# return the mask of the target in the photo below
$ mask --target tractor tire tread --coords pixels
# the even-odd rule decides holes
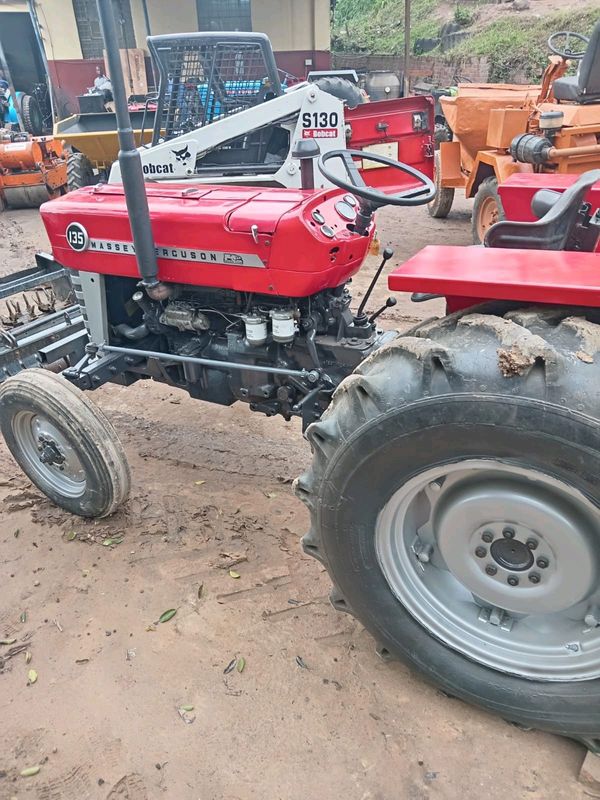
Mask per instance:
[[[36,98],[30,95],[23,95],[21,103],[21,112],[23,124],[26,132],[36,136],[41,136],[43,132],[41,125],[42,120],[41,111]],[[35,110],[37,107],[37,112],[37,125]]]
[[[436,195],[432,201],[427,204],[428,214],[435,219],[445,219],[450,212],[454,201],[455,193],[455,188],[443,187],[441,184],[441,177],[440,158],[439,151],[436,151],[434,158],[434,177],[436,189]]]
[[[90,161],[85,154],[78,152],[69,153],[67,160],[67,183],[68,191],[73,191],[94,183],[94,173],[92,165]]]
[[[550,404],[563,410],[565,418],[574,412],[591,422],[600,421],[600,400],[596,391],[600,381],[600,313],[598,309],[529,307],[520,309],[497,303],[454,313],[444,318],[424,322],[370,355],[335,391],[331,403],[319,421],[309,426],[306,433],[313,455],[311,467],[294,482],[295,493],[309,510],[311,525],[302,542],[304,551],[324,564],[333,582],[332,601],[334,608],[356,616],[379,642],[378,650],[407,662],[407,653],[394,652],[393,644],[382,642],[382,630],[372,621],[357,615],[344,595],[342,575],[338,575],[321,532],[321,514],[333,508],[333,473],[342,456],[361,435],[368,436],[378,422],[399,409],[430,398],[467,393],[493,397],[504,396],[507,402],[528,399],[533,403]],[[517,705],[505,707],[490,681],[492,700],[483,702],[481,697],[431,671],[426,659],[415,656],[411,659],[428,680],[453,696],[487,707],[502,717],[578,739],[591,749],[600,749],[600,721],[594,712],[581,726],[581,704],[578,713],[543,711],[534,720]],[[586,683],[594,685],[594,702],[600,701],[600,679]],[[346,578],[356,583],[356,574]]]
[[[319,89],[332,95],[342,101],[348,108],[352,109],[366,102],[365,97],[358,86],[351,81],[337,76],[324,76],[315,80],[314,83]]]

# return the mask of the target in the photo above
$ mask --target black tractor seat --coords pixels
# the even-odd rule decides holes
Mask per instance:
[[[556,100],[560,102],[574,102],[579,104],[600,103],[600,21],[595,25],[584,55],[580,63],[577,75],[559,78],[553,82],[553,93]]]
[[[561,250],[574,249],[571,245],[571,239],[580,218],[580,211],[586,195],[591,187],[600,180],[600,169],[585,172],[563,193],[554,192],[549,190],[540,190],[534,197],[531,204],[533,213],[540,218],[534,222],[521,222],[506,220],[498,222],[489,228],[484,239],[484,247],[547,250]]]

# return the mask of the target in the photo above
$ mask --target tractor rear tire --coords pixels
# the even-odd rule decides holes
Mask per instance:
[[[114,429],[101,411],[78,389],[61,376],[42,369],[27,369],[5,381],[0,387],[0,428],[10,452],[30,480],[57,505],[72,513],[85,517],[105,517],[113,513],[128,497],[130,486],[130,473],[125,453]]]
[[[332,95],[340,100],[350,109],[352,109],[366,102],[365,96],[358,86],[349,80],[334,76],[324,76],[314,81],[314,85],[318,86],[319,89]]]
[[[67,161],[67,183],[68,191],[73,191],[89,185],[93,185],[96,181],[93,167],[89,159],[82,152],[74,152],[69,154]]]
[[[306,430],[314,454],[311,468],[295,482],[296,493],[310,509],[311,531],[303,538],[304,551],[324,563],[334,584],[331,599],[335,608],[354,615],[376,639],[380,655],[397,657],[448,694],[481,706],[511,721],[577,739],[600,751],[600,640],[600,588],[600,397],[600,313],[583,311],[522,309],[505,313],[459,313],[425,324],[374,353],[338,387],[324,416]]]
[[[25,131],[35,136],[39,136],[43,135],[43,114],[36,98],[29,95],[23,95],[21,101],[21,115]]]
[[[498,180],[494,177],[490,177],[482,181],[475,196],[472,214],[472,228],[473,244],[478,245],[483,243],[488,229],[497,222],[505,219],[505,214],[501,199],[498,190]]]
[[[434,179],[436,190],[436,194],[433,200],[427,206],[429,214],[432,218],[441,219],[446,218],[450,212],[454,200],[455,192],[454,188],[443,187],[441,181],[441,168],[439,151],[436,151],[434,158]]]

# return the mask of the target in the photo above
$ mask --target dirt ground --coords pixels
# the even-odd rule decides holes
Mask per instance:
[[[0,670],[0,797],[45,800],[338,800],[483,800],[578,800],[585,795],[575,780],[585,751],[575,743],[546,734],[525,731],[437,692],[402,665],[378,660],[371,637],[350,617],[336,613],[328,603],[329,580],[319,564],[301,553],[298,542],[307,525],[307,513],[291,492],[290,482],[310,460],[298,423],[260,417],[241,405],[226,409],[197,402],[158,384],[144,382],[130,388],[104,387],[93,396],[115,425],[127,451],[133,475],[133,495],[126,507],[109,520],[87,522],[59,511],[33,490],[0,444],[0,637],[26,643],[31,662],[20,652]],[[447,222],[431,221],[424,209],[380,212],[381,241],[395,246],[394,266],[431,241],[469,244],[468,205],[460,201]],[[36,211],[1,214],[0,268],[4,273],[27,265],[36,247],[48,247]],[[442,310],[435,301],[417,307],[404,296],[386,318],[389,326],[404,327]],[[355,297],[363,292],[377,263],[373,258],[354,284]],[[154,624],[165,610],[178,609],[171,621]],[[39,775],[23,778],[19,771],[41,764]],[[225,671],[234,658],[246,660],[243,670]],[[37,681],[28,686],[30,669],[37,671]],[[377,298],[387,296],[383,280]]]

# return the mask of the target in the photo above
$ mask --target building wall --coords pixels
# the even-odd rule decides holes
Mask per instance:
[[[330,0],[252,0],[252,25],[254,31],[266,33],[271,40],[278,65],[282,69],[302,79],[310,69],[327,69],[330,65]],[[83,59],[75,17],[71,0],[37,0],[36,7],[51,75],[63,113],[73,113],[77,108],[76,96],[83,93],[93,82],[97,60]],[[152,34],[198,31],[196,0],[146,0]],[[135,36],[137,47],[146,49],[146,25],[141,0],[130,0]],[[27,0],[0,0],[0,26],[2,11],[28,12]]]
[[[174,3],[163,0],[146,0],[151,30],[152,34],[174,33],[194,31],[198,30],[196,7],[195,0],[178,0]],[[141,0],[130,0],[137,46],[146,49],[146,39],[147,33]]]
[[[253,30],[268,33],[275,51],[328,51],[330,44],[329,0],[252,0],[252,20]],[[75,17],[70,0],[38,0],[36,5],[48,60],[82,59],[82,55]],[[147,0],[152,33],[172,33],[198,30],[196,0],[179,0],[173,3],[162,0]],[[130,0],[137,46],[145,48],[146,30],[141,0]],[[23,0],[4,0],[0,5],[0,11],[16,11],[27,12],[27,3]]]
[[[71,0],[42,0],[36,4],[45,49],[48,60],[81,59],[82,55],[78,32]],[[12,2],[1,2],[0,7],[0,13],[4,11],[23,12],[28,13],[27,2],[16,0]]]
[[[252,4],[252,21],[254,30],[268,33],[275,51],[308,50],[328,50],[330,45],[330,31],[329,0],[255,0]]]

